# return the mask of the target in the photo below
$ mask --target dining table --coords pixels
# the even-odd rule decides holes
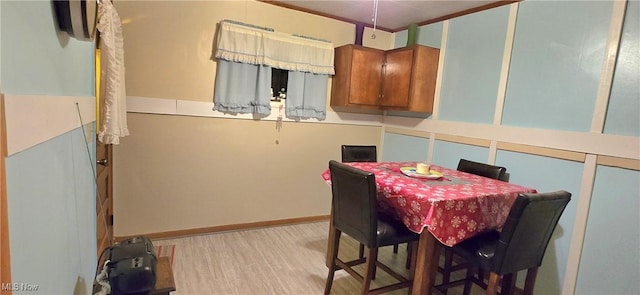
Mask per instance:
[[[438,253],[436,245],[440,243],[446,246],[453,246],[480,233],[494,229],[501,229],[517,196],[522,193],[537,193],[535,189],[468,173],[436,165],[430,165],[430,174],[415,174],[415,168],[419,162],[352,162],[345,164],[374,174],[377,188],[378,210],[394,214],[411,231],[420,234],[413,277],[413,286],[410,294],[430,294],[435,279],[438,260]],[[321,174],[324,181],[331,185],[331,172],[327,169]],[[332,263],[327,256],[327,266]],[[333,237],[329,236],[329,243]]]

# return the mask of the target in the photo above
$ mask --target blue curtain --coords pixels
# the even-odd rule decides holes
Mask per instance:
[[[270,29],[228,20],[224,20],[220,24],[214,56],[218,60],[214,94],[214,110],[227,113],[250,113],[264,115],[270,115],[271,81],[271,69],[275,68],[288,71],[286,110],[287,117],[295,119],[314,118],[323,121],[326,117],[326,104],[328,77],[334,74],[334,48],[331,42],[310,37],[278,33]]]
[[[305,72],[289,71],[287,83],[287,90],[286,107],[285,112],[287,117],[292,119],[315,118],[323,121],[326,117],[326,105],[328,74],[317,74]]]
[[[259,65],[232,62],[225,60],[218,60],[214,94],[214,110],[226,113],[253,113],[267,116],[271,113],[270,100],[271,76],[271,66]]]

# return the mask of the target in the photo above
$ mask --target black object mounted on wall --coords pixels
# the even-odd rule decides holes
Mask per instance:
[[[98,4],[96,0],[52,0],[59,29],[65,32],[70,36],[82,41],[92,41],[95,35],[97,20],[97,12]],[[100,0],[104,2],[109,0]]]

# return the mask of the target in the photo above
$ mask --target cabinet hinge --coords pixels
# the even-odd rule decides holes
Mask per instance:
[[[109,226],[113,226],[114,222],[114,217],[112,213],[110,216],[109,214],[108,222]]]

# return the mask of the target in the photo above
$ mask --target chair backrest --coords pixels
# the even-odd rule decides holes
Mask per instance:
[[[571,193],[564,191],[535,194],[520,194],[514,202],[500,235],[493,259],[492,271],[501,274],[506,274],[521,270],[540,266],[552,234],[563,212],[571,198]]]
[[[371,146],[349,145],[342,145],[342,162],[377,162],[377,151],[376,146]]]
[[[477,162],[472,161],[464,159],[460,159],[457,169],[459,171],[465,172],[489,178],[500,180],[505,182],[509,179],[506,175],[506,168],[504,167],[491,165],[483,163]]]
[[[333,226],[361,243],[370,247],[377,247],[377,205],[375,177],[373,173],[368,172],[331,160],[329,164],[332,186],[332,216]]]

